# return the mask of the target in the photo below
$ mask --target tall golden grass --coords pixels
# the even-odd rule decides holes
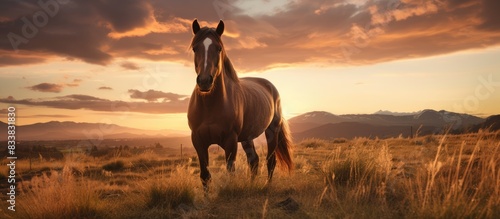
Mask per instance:
[[[208,217],[221,218],[500,218],[500,136],[498,132],[461,135],[423,136],[417,138],[369,139],[365,138],[333,140],[310,139],[296,144],[294,160],[297,166],[293,174],[277,171],[273,183],[267,184],[267,170],[265,166],[265,150],[259,150],[261,159],[258,178],[251,180],[244,152],[238,155],[235,173],[229,174],[226,170],[222,150],[210,151],[212,180],[208,194],[203,191],[199,177],[199,169],[195,154],[187,154],[182,161],[173,153],[167,156],[161,156],[150,151],[134,156],[113,155],[112,159],[95,158],[81,154],[67,156],[65,160],[56,162],[38,162],[29,169],[26,160],[18,160],[20,175],[23,180],[18,183],[20,189],[16,198],[17,212],[8,212],[6,202],[1,203],[0,218],[204,218]],[[3,162],[1,170],[4,175],[7,170]]]
[[[98,185],[92,181],[86,180],[79,182],[72,172],[70,168],[66,166],[60,171],[51,171],[34,177],[22,187],[22,195],[19,201],[20,212],[21,218],[93,218],[97,217],[103,209],[99,204],[99,200],[97,191]]]

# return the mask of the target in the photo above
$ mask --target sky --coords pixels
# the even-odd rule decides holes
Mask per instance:
[[[1,0],[0,6],[0,115],[5,115],[0,120],[6,122],[8,107],[15,106],[17,125],[54,121],[99,122],[152,130],[188,130],[186,112],[190,96],[195,86],[196,74],[194,70],[193,55],[189,47],[192,36],[191,23],[196,17],[202,26],[215,27],[221,18],[225,23],[225,31],[222,37],[226,51],[240,77],[261,77],[270,80],[280,91],[285,118],[289,118],[311,111],[326,111],[336,114],[367,114],[382,110],[397,112],[414,112],[426,109],[444,110],[484,117],[500,113],[500,0],[330,0],[259,0],[253,1],[233,0],[185,1],[173,0]]]

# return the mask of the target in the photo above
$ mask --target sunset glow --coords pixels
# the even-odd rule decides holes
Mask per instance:
[[[16,106],[18,125],[52,121],[100,122],[151,130],[188,130],[186,114],[187,107],[196,79],[192,53],[188,48],[192,35],[190,23],[197,18],[202,26],[208,25],[214,27],[222,18],[227,28],[222,37],[227,53],[240,77],[262,77],[271,81],[280,91],[285,117],[289,118],[310,111],[326,111],[336,114],[369,114],[381,110],[400,112],[411,112],[427,109],[443,110],[476,115],[483,117],[500,113],[500,13],[500,0],[463,1],[440,0],[430,1],[413,0],[365,1],[342,0],[338,1],[288,0],[266,1],[219,0],[211,1],[107,1],[101,4],[95,4],[88,1],[39,1],[30,1],[0,1],[0,113],[5,115],[9,106]]]

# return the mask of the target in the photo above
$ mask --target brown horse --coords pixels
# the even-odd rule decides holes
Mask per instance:
[[[271,181],[276,164],[276,157],[284,169],[291,171],[293,167],[291,155],[291,148],[292,144],[286,121],[282,116],[280,97],[274,85],[265,79],[257,78],[243,78],[239,79],[225,51],[221,38],[224,31],[224,24],[222,19],[216,28],[200,27],[198,20],[193,20],[192,27],[194,36],[190,45],[194,52],[195,70],[197,74],[196,85],[191,97],[188,112],[188,119],[191,132],[192,142],[198,155],[200,167],[200,175],[204,188],[208,191],[208,183],[211,177],[208,167],[209,162],[208,147],[213,144],[217,144],[224,149],[227,165],[227,170],[232,173],[235,169],[234,163],[237,153],[237,145],[240,141],[245,151],[253,179],[257,173],[259,159],[252,141],[265,131],[268,147],[267,162],[268,180]]]

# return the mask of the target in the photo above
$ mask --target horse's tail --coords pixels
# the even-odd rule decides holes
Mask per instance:
[[[292,159],[293,152],[292,145],[293,144],[292,139],[288,125],[287,121],[282,117],[281,120],[279,130],[277,134],[277,141],[276,156],[281,168],[290,172],[293,170],[294,166]]]

